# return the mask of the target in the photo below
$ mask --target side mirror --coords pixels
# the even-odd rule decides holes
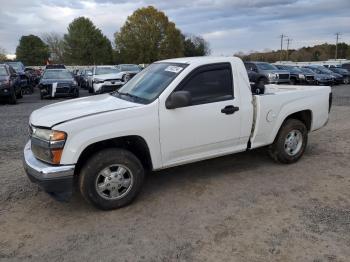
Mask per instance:
[[[167,109],[174,109],[191,105],[191,96],[190,92],[186,91],[176,91],[170,95],[166,101],[165,105]]]

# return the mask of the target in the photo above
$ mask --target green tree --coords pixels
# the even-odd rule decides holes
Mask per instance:
[[[192,36],[194,35],[187,36],[183,35],[184,55],[184,56],[188,57],[197,56],[202,56],[209,55],[211,51],[209,47],[209,46],[208,42],[204,40],[201,36]]]
[[[0,48],[0,62],[2,60],[6,60],[6,55],[5,48],[4,50],[1,46]]]
[[[113,59],[113,52],[111,44],[107,37],[103,35],[100,29],[96,28],[90,19],[84,17],[80,17],[75,19],[69,24],[68,29],[68,33],[64,35],[64,41],[63,45],[65,62],[71,64],[89,65],[94,64],[107,64],[112,63]]]
[[[183,56],[183,43],[180,30],[177,29],[174,23],[169,21],[168,17],[162,12],[151,6],[138,9],[128,18],[124,25],[121,27],[120,32],[115,33],[115,42],[117,53],[117,59],[120,61],[132,63],[151,63],[157,60]]]
[[[45,33],[42,37],[45,43],[48,45],[50,53],[50,60],[54,62],[55,63],[64,63],[64,47],[63,36],[57,33],[53,32],[49,33]]]
[[[26,65],[40,65],[45,64],[45,63],[49,57],[49,51],[48,46],[37,36],[33,35],[30,35],[26,36],[22,36],[20,40],[19,44],[16,49],[16,59],[21,61]]]

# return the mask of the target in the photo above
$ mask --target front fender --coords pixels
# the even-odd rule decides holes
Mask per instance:
[[[149,147],[153,167],[158,168],[162,166],[161,159],[159,138],[158,115],[158,101],[155,101],[154,103],[140,107],[131,108],[94,115],[89,116],[76,119],[55,126],[55,129],[64,131],[68,134],[61,159],[60,163],[65,165],[70,164],[76,164],[81,154],[88,146],[98,142],[115,138],[127,136],[138,136],[143,138]]]

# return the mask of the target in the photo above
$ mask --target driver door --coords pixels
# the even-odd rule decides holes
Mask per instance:
[[[230,152],[240,151],[245,147],[240,142],[240,129],[241,115],[239,109],[239,100],[235,97],[233,83],[233,75],[230,63],[219,63],[217,64],[206,65],[195,69],[176,87],[174,91],[188,91],[191,95],[192,101],[190,105],[184,107],[173,109],[167,109],[163,102],[160,106],[159,114],[160,124],[160,138],[163,166],[170,166],[193,161],[226,154]]]

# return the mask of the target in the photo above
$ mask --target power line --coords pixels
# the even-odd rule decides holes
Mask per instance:
[[[337,60],[338,54],[338,46],[339,36],[342,35],[338,32],[334,35],[336,35],[336,39],[335,54],[335,60]]]

